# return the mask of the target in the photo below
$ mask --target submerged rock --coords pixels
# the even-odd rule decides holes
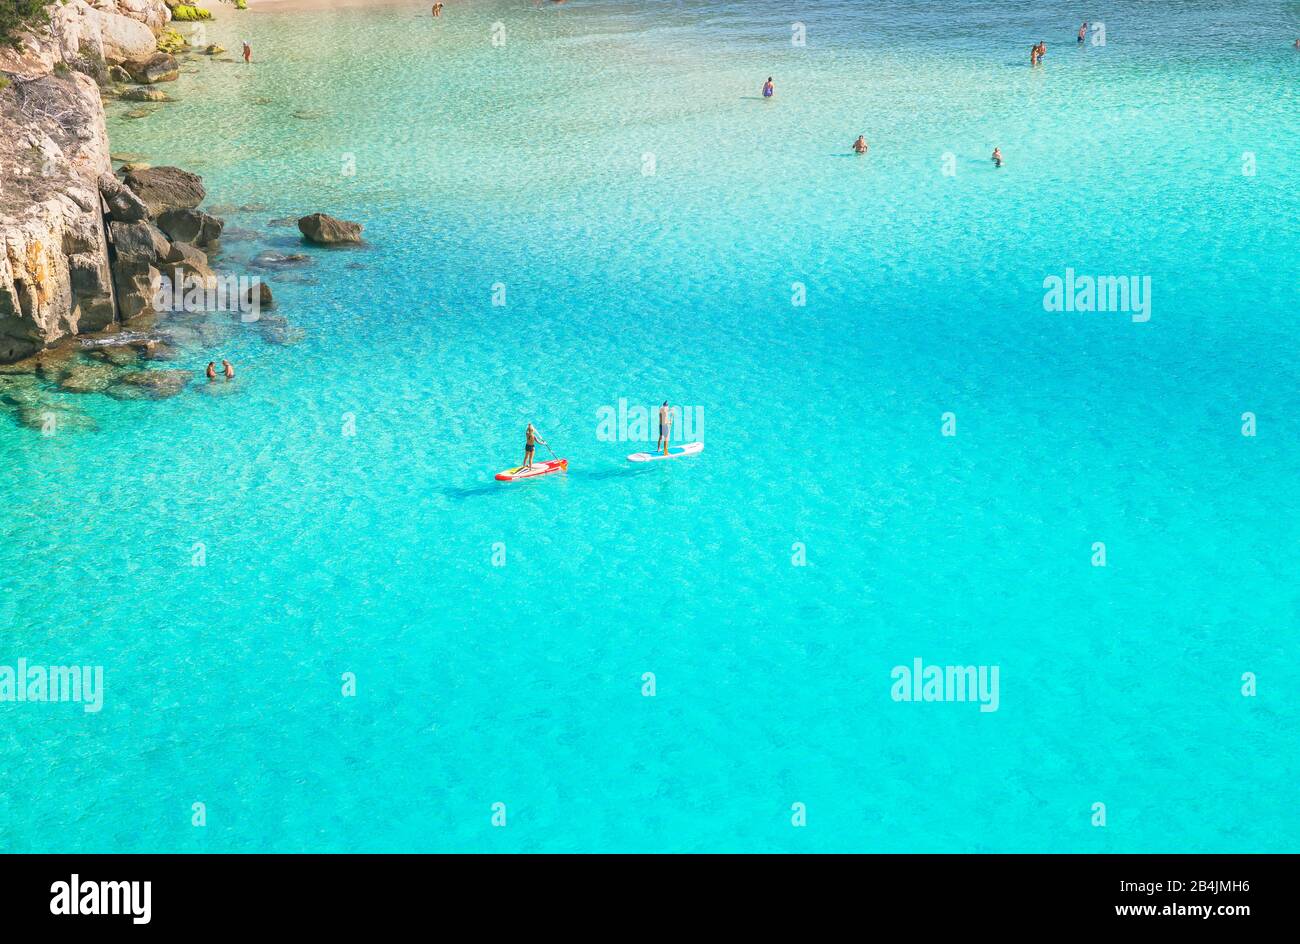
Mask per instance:
[[[223,229],[221,237],[222,241],[227,243],[232,242],[243,242],[255,240],[260,238],[261,234],[255,230],[239,227],[229,227]]]
[[[154,362],[163,362],[174,361],[180,357],[181,353],[177,347],[165,341],[158,340],[150,342],[143,353],[144,360]]]
[[[107,394],[118,399],[163,399],[175,396],[182,392],[193,379],[192,372],[181,370],[152,370],[131,372],[121,375],[115,383],[106,389]]]
[[[312,264],[311,257],[301,253],[283,254],[270,250],[264,250],[253,257],[250,263],[253,267],[271,269],[283,269]]]
[[[268,324],[261,325],[261,332],[263,340],[270,345],[285,346],[301,343],[306,337],[306,331],[300,327],[286,323],[273,322]]]
[[[29,375],[53,382],[60,380],[71,368],[77,357],[77,351],[74,347],[62,345],[41,351],[29,357],[12,363],[0,365],[0,375]]]
[[[155,102],[162,103],[174,101],[166,92],[149,86],[137,86],[122,91],[119,96],[122,100],[142,102]]]
[[[315,244],[332,245],[361,242],[362,224],[341,220],[322,213],[316,213],[297,220],[297,224],[304,237]]]
[[[63,431],[94,432],[99,430],[98,423],[91,417],[66,405],[47,402],[39,405],[17,407],[14,415],[20,426],[50,435],[56,435]]]
[[[58,383],[59,388],[66,392],[82,394],[102,393],[111,385],[118,374],[118,370],[111,364],[83,364],[73,367]]]
[[[105,345],[97,347],[88,352],[89,357],[120,367],[131,366],[139,360],[139,352],[134,346],[124,344],[120,345]]]

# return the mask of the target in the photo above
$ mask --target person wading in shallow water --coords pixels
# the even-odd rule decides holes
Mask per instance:
[[[1002,154],[999,147],[995,147],[992,154],[992,160],[996,167],[1001,167],[1003,160]]]
[[[432,17],[440,17],[444,4],[441,2],[435,2],[432,7]]]
[[[860,135],[851,148],[858,154],[866,154],[868,151],[868,144],[865,139],[865,135]]]
[[[227,359],[222,361],[224,377],[228,380],[232,380],[235,378],[235,374],[233,366]]]
[[[773,97],[774,93],[774,86],[772,77],[769,77],[763,86],[762,90],[762,94],[765,99]]]
[[[252,52],[250,43],[245,40],[242,44],[242,51],[243,59],[246,64],[251,63]]]
[[[215,362],[209,362],[206,369],[206,376],[209,381],[215,380],[217,376],[215,368]]]

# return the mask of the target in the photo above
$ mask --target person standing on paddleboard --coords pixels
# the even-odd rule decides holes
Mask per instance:
[[[540,442],[544,445],[548,445],[545,440],[541,439],[531,422],[527,424],[526,433],[525,459],[521,471],[531,470],[533,466],[533,460],[536,442]]]
[[[671,409],[667,401],[664,402],[659,411],[659,440],[656,448],[657,452],[662,446],[662,455],[668,455],[669,443],[673,418]]]

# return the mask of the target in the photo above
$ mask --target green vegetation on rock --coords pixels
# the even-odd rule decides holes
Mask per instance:
[[[182,4],[172,8],[172,15],[174,20],[179,21],[192,21],[207,20],[212,18],[211,12],[205,8],[187,4]]]
[[[157,47],[159,51],[175,54],[189,48],[189,41],[175,29],[168,28],[162,31],[158,38]]]
[[[42,16],[48,0],[4,0],[0,5],[0,45],[19,46],[19,41],[16,35],[23,27]]]

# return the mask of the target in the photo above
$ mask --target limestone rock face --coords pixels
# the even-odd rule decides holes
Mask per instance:
[[[46,74],[0,89],[0,263],[0,363],[22,360],[67,335],[101,328],[113,320],[113,299],[95,179],[111,171],[102,107],[96,85],[88,78],[76,72],[65,75]]]
[[[207,194],[199,176],[174,167],[151,167],[128,172],[123,181],[126,186],[142,199],[151,216],[157,217],[171,210],[185,210],[197,208]]]
[[[120,63],[128,59],[141,60],[150,58],[156,50],[156,31],[161,30],[172,16],[164,0],[63,0],[51,7],[49,20],[18,36],[21,46],[0,46],[0,71],[28,79],[49,74],[57,63],[63,62],[75,69],[89,64]]]
[[[322,213],[315,213],[298,220],[298,226],[304,237],[311,242],[324,245],[330,245],[360,242],[363,226],[357,223],[341,220]]]

